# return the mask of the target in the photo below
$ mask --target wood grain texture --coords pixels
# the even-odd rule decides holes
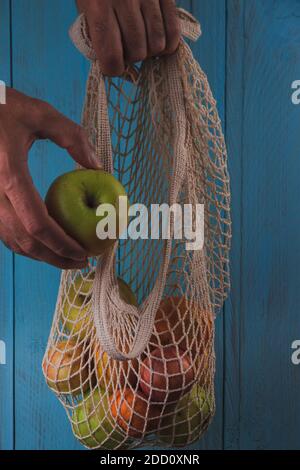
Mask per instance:
[[[14,280],[13,273],[14,269],[12,253],[1,244],[0,249],[0,339],[5,342],[6,350],[6,364],[0,365],[0,449],[12,449],[14,445],[14,345]],[[11,55],[10,4],[10,0],[0,0],[0,79],[10,86],[12,82],[11,69]]]
[[[202,35],[198,41],[191,45],[193,53],[196,59],[200,64],[207,76],[214,96],[217,102],[218,111],[223,124],[223,128],[225,132],[225,59],[226,37],[226,0],[206,0],[201,2],[193,0],[191,12],[200,22],[202,31]],[[216,336],[215,340],[216,356],[216,377],[215,381],[216,403],[216,414],[213,422],[204,436],[195,448],[203,449],[223,449],[223,391],[224,371],[223,367],[224,333],[224,318],[222,313],[216,318]]]
[[[243,81],[244,75],[244,10],[243,3],[239,0],[227,0],[227,30],[226,53],[226,138],[229,168],[231,180],[232,199],[231,204],[233,224],[232,229],[233,233],[230,264],[231,274],[231,291],[224,310],[225,327],[224,331],[225,339],[225,354],[224,359],[225,365],[224,388],[224,448],[229,449],[239,449],[240,409],[240,332],[241,310],[241,280],[242,276],[241,265],[241,249],[243,233],[243,186],[242,171],[244,154],[243,153],[243,116],[244,110],[243,93],[244,85]]]
[[[244,206],[244,245],[241,255],[243,275],[242,287],[243,297],[242,302],[243,322],[241,332],[241,363],[245,367],[241,379],[241,448],[283,449],[299,448],[299,427],[300,405],[298,398],[299,382],[299,371],[290,362],[291,343],[299,331],[299,318],[298,313],[300,302],[299,277],[300,252],[299,247],[299,229],[300,225],[299,208],[299,173],[300,169],[299,148],[299,109],[292,106],[290,99],[290,84],[300,73],[300,35],[299,2],[271,2],[258,1],[253,4],[245,3],[247,21],[245,25],[246,37],[251,38],[245,50],[245,62],[247,66],[244,79],[244,136],[245,157],[244,170]]]
[[[278,1],[230,2],[229,19],[232,14],[230,32],[235,35],[231,40],[227,65],[228,99],[227,127],[230,131],[229,138],[233,168],[239,158],[242,162],[232,175],[240,178],[234,197],[235,216],[238,224],[235,229],[236,236],[240,227],[241,234],[233,253],[237,255],[236,247],[240,248],[240,270],[234,263],[233,282],[232,300],[235,307],[231,324],[231,331],[227,331],[226,345],[232,343],[232,352],[227,370],[227,424],[232,426],[232,433],[227,442],[229,447],[248,449],[286,449],[299,448],[299,425],[300,407],[298,395],[300,377],[297,368],[290,363],[291,343],[299,333],[299,317],[298,312],[300,303],[299,276],[300,253],[299,246],[299,172],[300,168],[299,149],[299,125],[300,109],[291,105],[290,94],[291,83],[300,75],[299,41],[300,37],[299,2]],[[233,150],[240,153],[233,157]]]
[[[191,48],[208,76],[224,126],[228,149],[232,193],[233,243],[231,257],[232,289],[224,314],[217,319],[216,345],[217,361],[216,393],[217,397],[217,415],[205,437],[193,449],[284,449],[299,448],[300,405],[297,392],[300,384],[298,369],[290,361],[292,340],[299,339],[299,311],[300,300],[299,277],[300,254],[299,241],[300,107],[291,104],[291,83],[300,77],[300,6],[297,0],[184,0],[177,3],[197,15],[202,25],[203,37]],[[0,449],[68,449],[82,448],[74,439],[62,407],[44,383],[41,368],[41,362],[51,324],[59,279],[58,270],[16,256],[14,264],[12,253],[0,246],[0,339],[6,340],[8,364],[0,367]],[[68,38],[68,28],[76,14],[73,0],[0,0],[0,78],[26,93],[49,101],[69,117],[79,121],[88,67],[87,63],[73,47]],[[55,176],[71,168],[73,164],[68,156],[53,145],[45,142],[36,144],[30,155],[31,172],[42,196]],[[10,33],[10,10],[12,29]]]

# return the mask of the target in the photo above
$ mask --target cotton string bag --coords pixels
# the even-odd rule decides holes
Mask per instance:
[[[75,436],[88,448],[111,449],[158,445],[164,447],[178,447],[190,445],[202,436],[212,419],[215,410],[214,387],[215,358],[214,349],[214,320],[229,291],[229,253],[231,233],[230,208],[230,192],[226,150],[221,124],[214,99],[206,77],[183,38],[175,54],[145,60],[140,67],[129,67],[121,79],[103,77],[88,35],[85,17],[81,14],[71,28],[70,35],[77,48],[91,62],[82,121],[104,170],[113,173],[125,187],[131,204],[139,203],[149,208],[153,204],[179,208],[190,207],[190,230],[195,228],[196,206],[203,204],[204,243],[199,249],[191,249],[186,236],[177,237],[176,211],[170,211],[170,238],[142,236],[138,239],[125,238],[118,241],[100,257],[90,259],[88,269],[63,271],[53,322],[43,363],[43,371],[47,382],[67,411]],[[182,36],[194,41],[200,36],[200,25],[188,12],[178,8]],[[150,220],[143,219],[142,233],[151,232]]]

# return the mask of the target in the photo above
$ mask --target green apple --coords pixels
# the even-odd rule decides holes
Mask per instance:
[[[171,413],[162,418],[160,425],[160,431],[158,432],[158,436],[161,441],[169,445],[176,446],[185,446],[199,439],[206,428],[213,414],[214,408],[213,400],[206,394],[204,389],[197,384],[196,384],[191,391],[180,400],[175,411],[175,415]]]
[[[45,201],[49,214],[64,230],[67,234],[77,241],[80,245],[86,249],[88,255],[95,256],[102,254],[107,248],[113,244],[123,230],[127,227],[128,217],[128,202],[126,192],[121,183],[112,175],[102,170],[89,170],[79,169],[64,174],[60,176],[53,182],[48,191]],[[98,224],[102,219],[106,220],[107,212],[103,215],[97,216],[96,211],[101,204],[110,204],[115,208],[116,214],[116,229],[115,238],[100,239],[97,235],[97,228]],[[119,197],[123,195],[125,204],[119,206]]]
[[[118,277],[117,279],[118,283],[119,291],[121,299],[128,304],[138,307],[138,305],[136,297],[131,288],[122,278]]]
[[[72,428],[75,435],[80,441],[84,445],[89,448],[98,448],[101,446],[103,449],[110,450],[116,449],[119,445],[124,449],[128,446],[129,442],[125,435],[117,428],[112,417],[111,418],[109,402],[106,394],[101,392],[96,388],[90,395],[86,396],[82,402],[74,409],[72,416]]]
[[[91,272],[87,278],[83,279],[81,275],[78,275],[70,287],[63,301],[63,313],[61,319],[64,330],[74,338],[78,336],[82,340],[86,338],[90,334],[93,329],[93,319],[91,313],[91,302],[90,302],[93,284],[94,272]]]
[[[63,324],[63,326],[67,333],[71,333],[74,337],[78,335],[81,340],[85,339],[93,329],[93,319],[91,313],[91,299],[93,283],[95,273],[92,271],[84,280],[80,274],[75,279],[73,283],[70,287],[66,296],[63,302],[63,314],[61,319]],[[123,301],[132,305],[137,306],[137,300],[129,285],[125,281],[118,277],[118,283],[120,295]]]

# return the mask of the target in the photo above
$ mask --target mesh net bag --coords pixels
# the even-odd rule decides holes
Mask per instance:
[[[119,79],[108,79],[102,75],[89,40],[84,16],[80,16],[71,29],[71,36],[76,46],[91,62],[82,122],[106,171],[113,172],[125,187],[131,203],[177,206],[204,204],[204,245],[199,249],[187,249],[186,238],[174,238],[175,216],[170,212],[170,238],[124,239],[118,241],[100,257],[89,260],[89,268],[83,271],[63,271],[54,318],[43,363],[43,371],[48,385],[55,393],[67,411],[75,435],[87,448],[115,449],[154,445],[179,447],[191,444],[202,436],[212,419],[215,410],[214,387],[215,356],[214,351],[214,319],[229,290],[228,256],[230,240],[230,196],[225,144],[215,102],[205,75],[195,60],[187,43],[182,39],[175,55],[146,60],[140,67],[127,69],[126,75]],[[195,41],[200,34],[200,27],[196,20],[184,10],[177,9],[183,36]]]

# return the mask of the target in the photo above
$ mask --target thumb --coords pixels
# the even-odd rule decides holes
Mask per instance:
[[[39,123],[39,129],[36,134],[39,139],[49,139],[62,148],[66,149],[73,159],[84,168],[93,169],[99,169],[103,167],[97,158],[94,149],[89,141],[86,130],[82,127],[59,112],[54,108],[48,104],[45,104],[45,112]]]

